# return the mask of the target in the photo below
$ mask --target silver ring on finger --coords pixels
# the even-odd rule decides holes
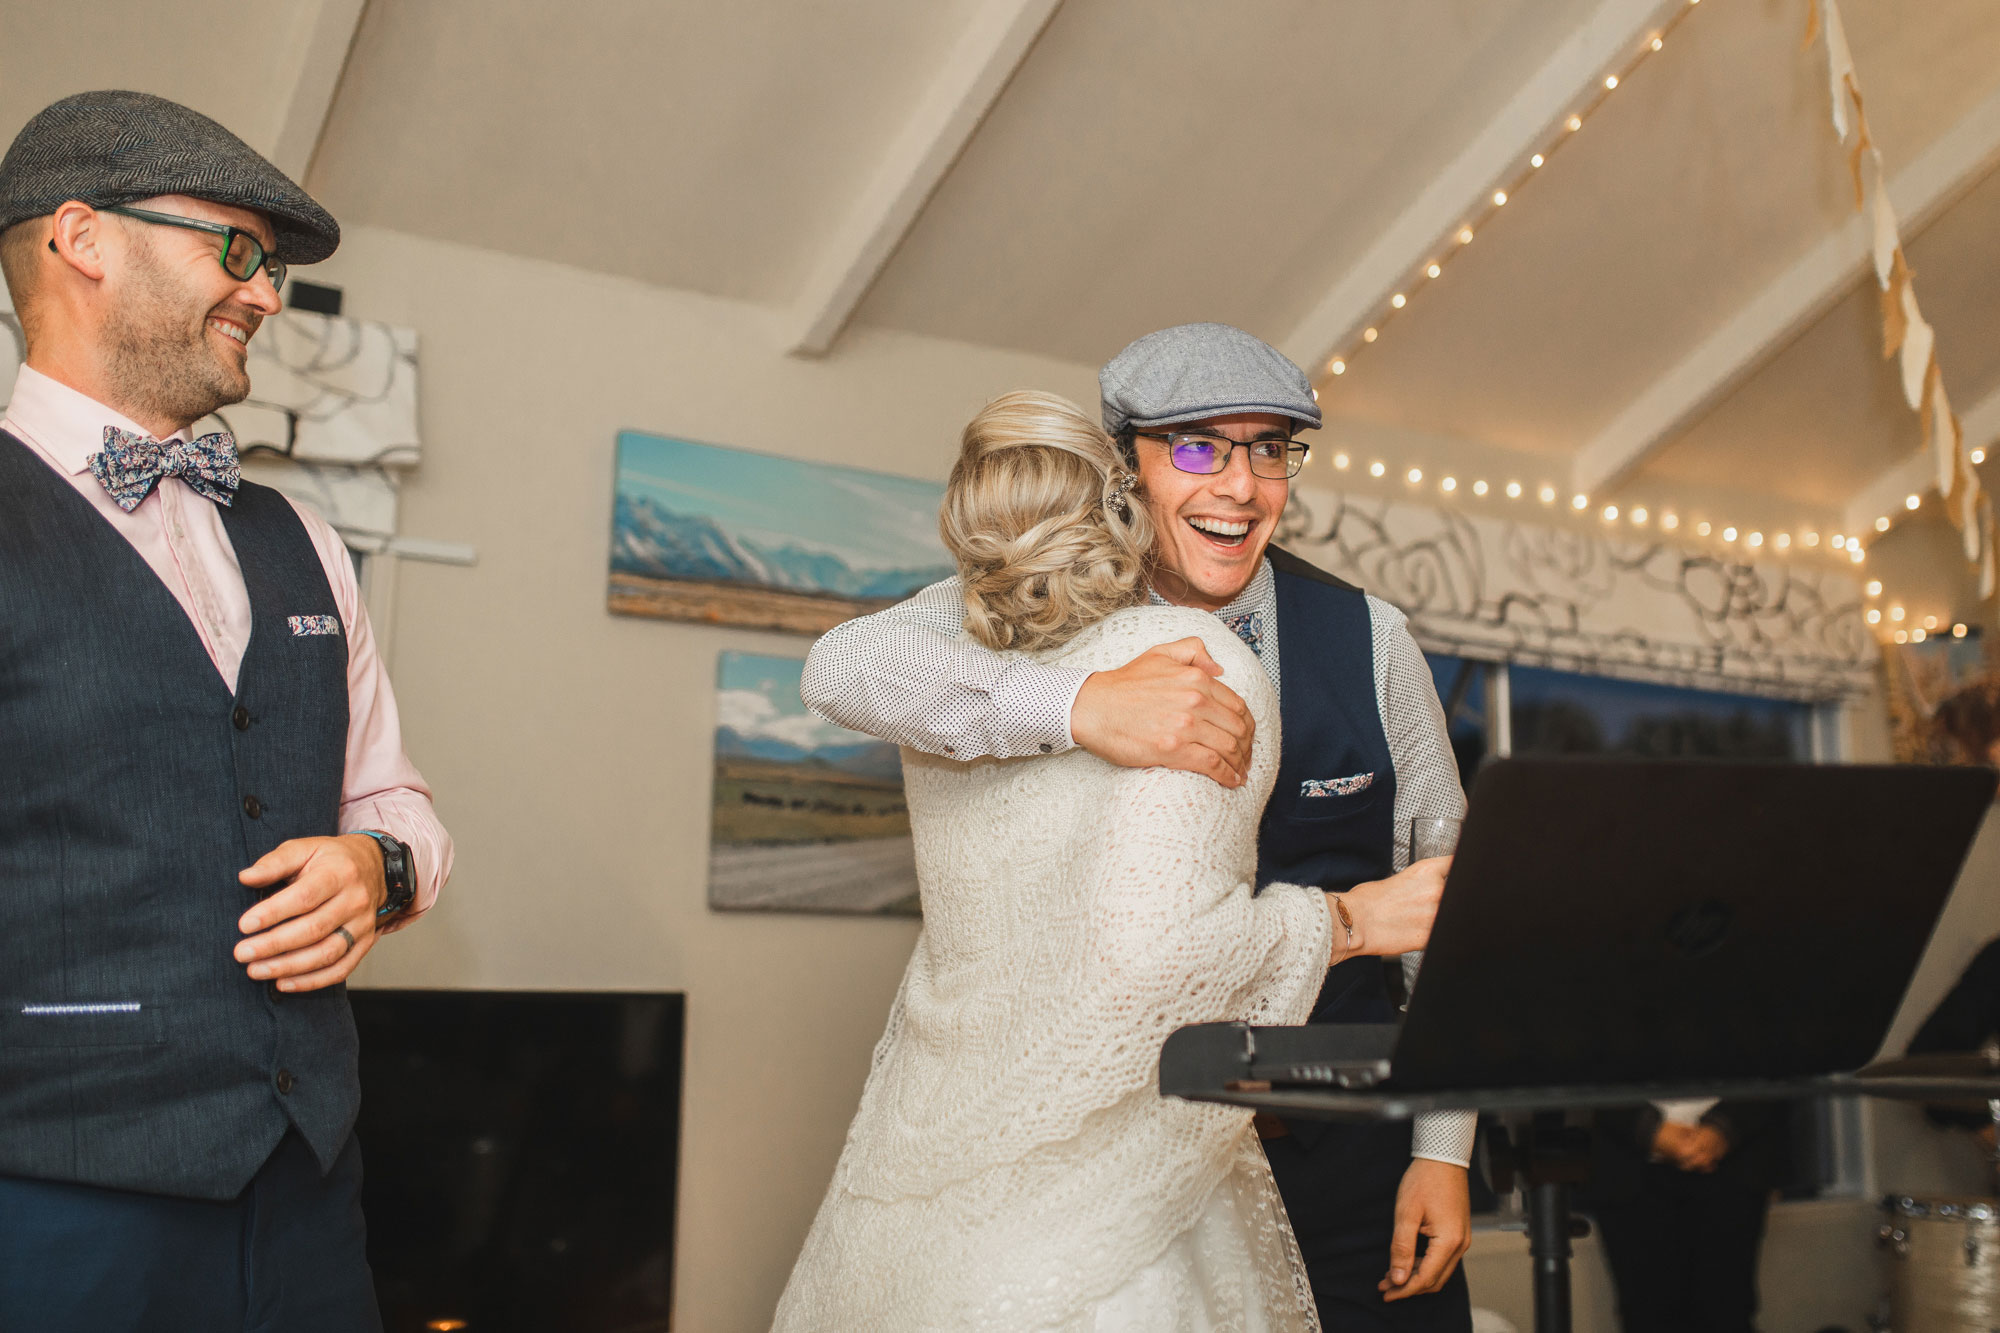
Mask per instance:
[[[335,933],[341,936],[346,941],[346,948],[343,952],[342,957],[353,950],[357,942],[345,926],[335,926]]]

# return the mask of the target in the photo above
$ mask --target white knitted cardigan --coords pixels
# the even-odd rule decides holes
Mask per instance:
[[[1258,820],[1274,779],[1281,738],[1276,694],[1250,651],[1211,614],[1143,606],[1111,615],[1043,659],[1089,670],[1116,668],[1155,644],[1199,636],[1251,709],[1258,728],[1248,783],[1233,791],[1186,772],[1113,767],[1079,748],[1055,756],[963,763],[902,751],[925,919],[831,1185],[776,1313],[780,1333],[898,1333],[903,1330],[1034,1331],[1095,1327],[1090,1308],[1159,1258],[1223,1198],[1249,1226],[1247,1272],[1193,1273],[1207,1305],[1242,1309],[1216,1326],[1292,1331],[1318,1328],[1299,1255],[1246,1111],[1161,1098],[1156,1085],[1161,1042],[1183,1024],[1221,1020],[1302,1023],[1324,978],[1332,928],[1319,890],[1275,883],[1253,897]]]

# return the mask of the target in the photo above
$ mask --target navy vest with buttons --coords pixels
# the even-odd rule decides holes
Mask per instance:
[[[1377,701],[1374,678],[1372,625],[1363,592],[1274,546],[1267,552],[1274,574],[1283,684],[1280,707],[1283,736],[1278,775],[1260,827],[1258,883],[1284,881],[1339,891],[1392,874],[1396,777]],[[1379,959],[1363,957],[1332,968],[1310,1021],[1385,1022],[1394,1018]]]
[[[1393,874],[1396,776],[1376,695],[1372,622],[1363,592],[1275,546],[1267,554],[1274,571],[1282,681],[1280,712],[1283,731],[1278,775],[1260,827],[1258,881],[1306,884],[1337,892]],[[1302,1252],[1309,1263],[1339,1255],[1386,1255],[1398,1188],[1410,1158],[1411,1128],[1408,1122],[1286,1121],[1289,1137],[1265,1143],[1275,1179]],[[1398,1019],[1381,959],[1363,956],[1330,969],[1309,1020],[1314,1023],[1389,1023]],[[1380,1266],[1363,1265],[1348,1297],[1358,1306],[1377,1307]],[[1405,1310],[1433,1301],[1428,1297],[1392,1309]]]
[[[348,1138],[358,1106],[357,1040],[343,986],[291,995],[251,980],[232,956],[240,916],[259,896],[237,882],[238,872],[287,839],[337,833],[348,718],[346,637],[300,632],[292,617],[339,617],[332,592],[303,522],[279,493],[247,482],[221,516],[246,582],[254,625],[232,696],[181,605],[136,551],[66,480],[12,436],[0,435],[0,825],[0,1173],[211,1199],[237,1195],[294,1125],[326,1168]]]

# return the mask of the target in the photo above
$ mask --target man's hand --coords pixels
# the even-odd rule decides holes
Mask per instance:
[[[1684,1171],[1712,1173],[1727,1154],[1730,1146],[1727,1137],[1719,1130],[1706,1124],[1692,1129],[1678,1163]]]
[[[1712,1173],[1729,1151],[1731,1146],[1726,1135],[1711,1125],[1689,1126],[1663,1121],[1654,1139],[1654,1154],[1684,1171]]]
[[[1071,713],[1071,733],[1078,745],[1108,762],[1125,767],[1165,767],[1204,775],[1229,788],[1239,787],[1246,779],[1255,724],[1243,699],[1217,679],[1223,672],[1196,636],[1152,648],[1118,669],[1092,673],[1076,696]]]
[[[1426,1159],[1415,1159],[1406,1171],[1398,1191],[1389,1272],[1377,1286],[1388,1302],[1438,1291],[1454,1272],[1470,1243],[1470,1208],[1467,1168]],[[1419,1234],[1429,1239],[1420,1265],[1415,1254]]]
[[[286,886],[249,909],[238,922],[247,937],[235,947],[234,957],[255,981],[274,980],[281,991],[310,991],[343,982],[376,941],[375,913],[388,899],[381,849],[373,839],[359,833],[336,837],[313,837],[286,841],[238,875],[245,887],[262,889],[285,882]]]
[[[1343,933],[1336,930],[1334,963],[1351,956],[1392,956],[1425,949],[1451,863],[1450,856],[1420,860],[1387,879],[1358,884],[1343,895],[1355,932],[1354,948],[1347,950]]]
[[[1685,1159],[1690,1149],[1695,1131],[1693,1127],[1663,1119],[1655,1133],[1653,1144],[1653,1156],[1685,1169]]]

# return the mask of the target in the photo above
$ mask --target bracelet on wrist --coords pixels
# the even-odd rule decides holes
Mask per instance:
[[[1352,916],[1341,895],[1336,893],[1329,893],[1328,898],[1332,909],[1345,933],[1347,952],[1351,955],[1355,947],[1356,938]]]

